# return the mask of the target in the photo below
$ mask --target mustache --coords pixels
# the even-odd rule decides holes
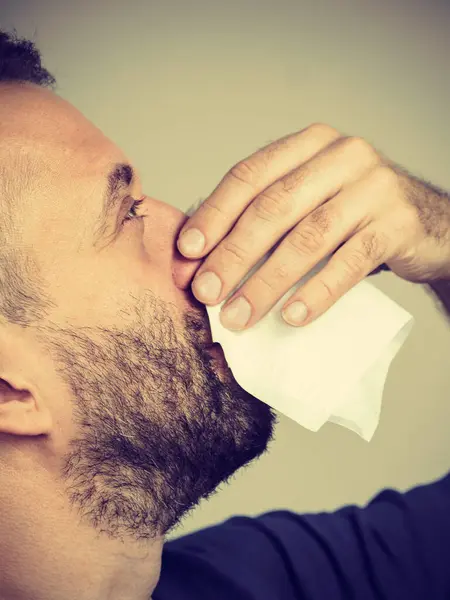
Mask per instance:
[[[204,348],[209,347],[213,344],[212,334],[208,314],[204,305],[200,304],[199,312],[195,310],[187,312],[184,316],[185,328],[191,338],[189,341],[198,347]]]

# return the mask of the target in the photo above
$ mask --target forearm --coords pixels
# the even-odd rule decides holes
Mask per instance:
[[[325,599],[342,600],[353,598],[368,600],[429,599],[442,600],[450,598],[450,575],[448,567],[448,558],[450,550],[450,521],[448,517],[450,494],[450,476],[428,485],[417,487],[403,494],[393,490],[385,490],[379,494],[364,508],[349,505],[333,513],[298,514],[284,510],[265,513],[255,518],[235,517],[221,525],[199,532],[204,539],[203,544],[197,543],[212,566],[217,565],[219,574],[226,568],[239,578],[239,589],[254,592],[247,597],[321,600]],[[180,538],[169,544],[181,554],[185,543],[189,548],[189,538]],[[228,557],[224,567],[223,552]]]

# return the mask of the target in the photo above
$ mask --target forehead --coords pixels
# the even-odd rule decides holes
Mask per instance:
[[[36,176],[48,170],[55,174],[59,174],[76,179],[80,177],[87,178],[107,172],[109,163],[119,161],[128,161],[124,153],[75,107],[51,91],[31,84],[1,84],[0,89],[0,156],[5,159],[18,160],[21,164],[28,163],[35,166]]]

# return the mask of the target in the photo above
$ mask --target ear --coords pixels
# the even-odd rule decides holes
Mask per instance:
[[[50,433],[52,428],[52,417],[49,408],[36,397],[31,390],[27,389],[25,385],[18,385],[11,377],[0,378],[0,433],[4,433],[25,436],[36,436]]]

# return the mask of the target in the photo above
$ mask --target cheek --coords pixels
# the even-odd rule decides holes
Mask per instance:
[[[141,239],[129,256],[133,264],[130,264],[129,275],[133,277],[138,286],[149,290],[163,300],[174,301],[174,295],[175,288],[172,276],[172,269],[170,257],[170,253],[164,243],[153,240],[141,238]]]
[[[142,293],[146,290],[153,294],[167,305],[167,310],[174,316],[175,311],[185,312],[192,309],[192,303],[186,290],[177,285],[178,261],[173,258],[173,253],[171,247],[165,242],[156,243],[153,239],[151,243],[142,244],[136,264],[137,281]],[[183,258],[181,262],[186,262]]]
[[[173,228],[162,215],[153,215],[150,208],[149,213],[145,220],[141,221],[138,225],[135,232],[145,248],[150,255],[155,254],[162,258],[165,257],[170,258],[171,254],[171,247],[175,244],[176,234]]]

